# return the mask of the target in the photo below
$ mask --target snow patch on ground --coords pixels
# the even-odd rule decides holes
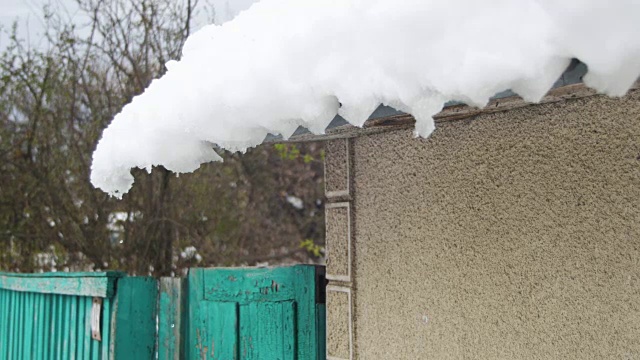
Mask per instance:
[[[287,195],[286,197],[286,201],[296,209],[298,210],[302,210],[304,207],[304,205],[303,200],[295,196],[291,195]]]
[[[193,34],[184,45],[182,60],[166,63],[168,72],[128,104],[105,131],[93,156],[91,180],[94,185],[119,198],[134,184],[130,168],[148,168],[159,165],[178,173],[195,171],[201,163],[221,160],[213,145],[232,151],[243,151],[261,143],[268,133],[290,137],[299,125],[321,134],[337,113],[354,125],[361,126],[378,105],[385,104],[416,117],[416,135],[427,136],[434,130],[433,115],[439,112],[447,101],[454,100],[481,107],[497,92],[510,89],[529,101],[539,101],[574,57],[589,65],[589,71],[584,80],[587,85],[612,96],[623,96],[640,74],[640,2],[636,0],[568,0],[559,2],[552,0],[263,0],[222,26],[210,25]]]

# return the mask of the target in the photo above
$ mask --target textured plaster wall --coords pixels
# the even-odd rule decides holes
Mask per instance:
[[[414,139],[410,130],[352,138],[353,152],[354,276],[353,293],[355,359],[640,359],[640,91],[636,91],[621,100],[597,96],[554,104],[532,106],[507,112],[480,116],[471,120],[442,123],[429,139]]]

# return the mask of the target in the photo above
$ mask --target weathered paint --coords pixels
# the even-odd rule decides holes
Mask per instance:
[[[202,321],[202,325],[197,328],[198,334],[198,338],[196,343],[198,359],[210,359],[217,360],[238,359],[237,353],[238,341],[238,304],[233,302],[203,302],[199,304],[201,308]]]
[[[296,348],[296,302],[292,301],[266,302],[256,302],[242,306],[241,317],[242,324],[240,334],[240,359],[260,359],[266,356],[284,360],[290,360],[297,359]]]
[[[294,266],[285,268],[264,269],[193,269],[188,279],[161,279],[159,287],[156,280],[148,278],[122,277],[120,273],[63,274],[1,274],[0,295],[0,360],[27,359],[154,359],[217,359],[221,360],[292,359],[322,359],[325,351],[324,305],[319,293],[324,283],[320,281],[321,269],[311,266]],[[100,315],[100,341],[91,338],[91,314],[95,294],[104,294]]]
[[[318,308],[316,295],[318,279],[315,266],[297,265],[297,266],[273,268],[248,268],[191,269],[188,278],[188,319],[186,337],[186,358],[193,359],[257,360],[262,359],[320,359],[324,357],[324,326],[318,323],[324,321],[322,307]]]
[[[167,360],[180,360],[183,353],[184,325],[183,327],[186,307],[186,279],[182,278],[161,278],[159,286],[160,290],[158,302],[158,359]]]
[[[198,303],[204,298],[202,293],[204,272],[197,269],[191,269],[188,274],[187,299],[188,297],[187,308],[186,336],[185,357],[187,359],[195,359],[202,358],[201,353],[198,353],[198,350],[202,349],[201,332],[200,328],[207,325],[202,321],[201,308]]]
[[[99,273],[12,274],[0,273],[0,360],[58,359],[153,359],[155,354],[157,281],[147,278],[125,278],[121,273],[105,272]],[[94,295],[102,298],[100,330],[101,340],[91,339],[91,320],[92,302]]]
[[[114,337],[113,352],[115,359],[149,359],[154,358],[156,334],[156,305],[158,293],[156,279],[141,277],[126,277],[118,280],[117,291],[115,298],[115,310],[112,315],[112,333]],[[106,315],[111,313],[108,303],[104,310]],[[108,359],[108,353],[104,352],[102,359]],[[109,320],[106,316],[103,320],[103,326]],[[107,328],[103,328],[103,337],[107,336],[106,332]],[[102,351],[107,351],[105,347]]]
[[[38,274],[4,273],[0,273],[0,288],[10,290],[26,292],[59,294],[85,296],[108,297],[113,296],[116,280],[125,274],[118,272],[74,273],[46,273]]]
[[[79,328],[89,329],[83,322],[84,318],[88,321],[88,317],[78,316],[84,312],[91,311],[91,298],[75,296],[12,291],[5,289],[0,289],[0,335],[0,359],[6,360],[51,359],[88,359],[90,352],[98,353],[108,346],[108,337],[101,342],[91,340],[89,331],[79,332]],[[104,322],[103,331],[108,329],[110,323]],[[82,302],[87,305],[82,308],[77,307]],[[110,304],[110,300],[105,298],[105,304]],[[96,357],[101,359],[105,357]]]

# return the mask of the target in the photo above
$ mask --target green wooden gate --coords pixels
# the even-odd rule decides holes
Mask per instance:
[[[304,265],[287,267],[269,268],[237,268],[191,269],[187,279],[187,302],[181,301],[180,296],[183,283],[176,280],[161,282],[160,293],[159,359],[179,359],[182,352],[186,359],[245,360],[306,360],[325,359],[325,339],[324,268]],[[178,323],[185,327],[182,332],[175,327]],[[177,340],[183,338],[183,345]],[[180,317],[181,311],[186,316]]]

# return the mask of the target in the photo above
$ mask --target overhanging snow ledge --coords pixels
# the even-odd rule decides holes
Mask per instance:
[[[388,106],[381,105],[371,114],[362,128],[351,125],[339,115],[335,117],[327,128],[325,134],[314,134],[300,126],[289,139],[285,140],[280,136],[270,135],[265,139],[265,143],[290,142],[304,142],[337,139],[413,127],[416,121],[412,115],[402,112]],[[469,106],[463,103],[454,101],[448,102],[440,113],[434,116],[436,122],[459,120],[483,113],[490,113],[503,111],[535,104],[525,101],[510,89],[494,95],[488,105],[481,109]],[[588,70],[587,66],[578,60],[574,59],[567,69],[555,83],[539,104],[555,102],[588,96],[599,95],[596,91],[584,85],[582,79]],[[640,85],[640,79],[630,89],[638,89]]]

